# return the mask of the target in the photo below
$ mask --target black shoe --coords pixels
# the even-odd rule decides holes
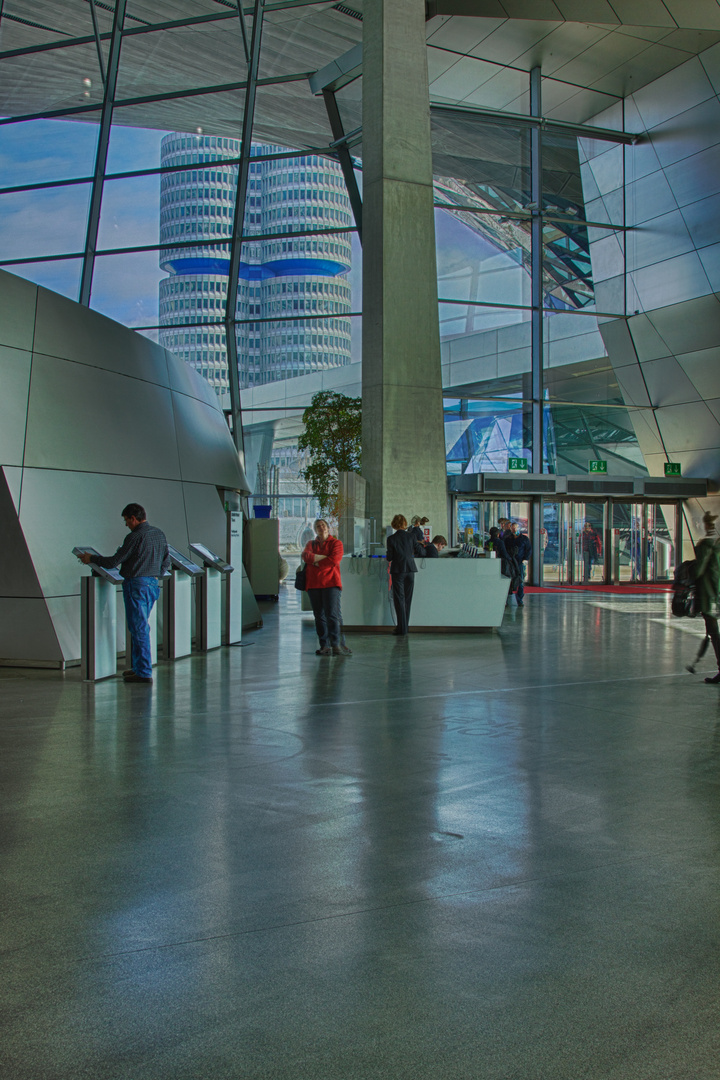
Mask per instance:
[[[704,682],[708,684],[720,684],[720,671],[713,677],[706,677]]]
[[[524,602],[521,601],[517,603],[517,607],[524,607]]]
[[[122,673],[122,677],[126,679],[131,676],[135,674],[134,670],[131,668],[127,669],[125,669]]]
[[[143,677],[133,673],[132,674],[124,676],[124,681],[127,683],[135,683],[152,684],[154,678],[150,677]]]
[[[395,636],[407,636],[402,631],[397,628],[395,628],[391,633]]]
[[[330,646],[324,646],[317,650],[316,651],[316,655],[321,656],[328,656],[332,655],[332,650]]]

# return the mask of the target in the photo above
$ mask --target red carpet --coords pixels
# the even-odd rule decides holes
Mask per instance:
[[[532,586],[525,586],[525,593],[562,592],[590,592],[616,594],[665,594],[672,591],[673,586],[669,583],[604,585],[588,583],[575,585],[561,584],[555,584],[542,587]]]

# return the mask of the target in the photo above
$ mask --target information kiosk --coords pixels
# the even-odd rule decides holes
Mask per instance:
[[[116,599],[117,585],[122,583],[122,577],[117,569],[106,569],[90,561],[91,576],[81,578],[81,676],[83,680],[95,681],[117,675],[117,603]],[[86,546],[73,547],[73,554],[79,557],[84,554],[100,556],[94,548]]]
[[[201,543],[190,543],[190,550],[203,561],[203,573],[197,580],[196,605],[196,628],[198,649],[203,652],[220,647],[222,640],[222,577],[234,571],[232,566]]]
[[[171,573],[163,588],[163,622],[165,659],[174,660],[192,654],[192,588],[193,578],[204,578],[204,570],[172,546],[168,545],[168,550],[171,562]]]

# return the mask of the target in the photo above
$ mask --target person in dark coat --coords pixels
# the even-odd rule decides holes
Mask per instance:
[[[696,565],[695,594],[695,611],[703,616],[706,632],[713,646],[718,664],[718,673],[714,676],[705,679],[706,683],[720,683],[720,633],[718,627],[718,622],[720,595],[720,540],[716,534],[715,523],[717,516],[707,512],[702,516],[706,535],[695,547]]]
[[[439,552],[447,546],[447,539],[439,534],[433,537],[432,541],[425,544],[422,550],[422,556],[428,558],[439,558]]]
[[[518,606],[524,606],[524,584],[526,573],[526,564],[530,559],[532,552],[532,547],[531,542],[527,534],[521,531],[513,531],[514,548],[513,553],[518,566],[520,578],[515,595]]]
[[[406,532],[408,520],[402,515],[395,515],[391,523],[392,528],[396,531],[387,538],[387,557],[392,583],[392,589],[397,625],[393,632],[397,636],[405,636],[408,632],[409,617],[414,586],[414,576],[417,570],[414,558],[414,539],[410,532]]]
[[[489,530],[490,538],[485,546],[486,550],[495,552],[496,557],[501,560],[501,574],[511,579],[509,591],[506,604],[510,606],[512,593],[517,589],[519,581],[518,565],[513,552],[509,550],[505,538],[500,535],[500,531],[497,527],[493,527]]]

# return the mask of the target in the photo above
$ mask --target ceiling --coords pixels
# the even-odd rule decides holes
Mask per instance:
[[[720,5],[714,0],[512,0],[437,0],[427,28],[431,100],[520,113],[528,111],[527,72],[538,64],[543,70],[543,111],[548,117],[577,123],[604,114],[602,122],[613,127],[612,110],[619,99],[720,42]],[[205,133],[237,137],[241,129],[246,67],[235,0],[128,0],[118,83],[117,124],[193,132],[200,125]],[[18,116],[101,105],[102,84],[88,0],[5,0],[0,28],[0,114]],[[331,138],[322,100],[312,96],[306,78],[362,41],[362,0],[266,5],[260,80],[298,76],[295,81],[259,86],[254,137],[287,146],[326,146]],[[107,58],[113,4],[95,0],[105,62]],[[193,25],[149,29],[167,20],[198,19]],[[167,93],[180,95],[169,102],[146,99]],[[76,119],[98,120],[98,111],[76,115]],[[481,17],[467,17],[466,10],[478,12]]]

